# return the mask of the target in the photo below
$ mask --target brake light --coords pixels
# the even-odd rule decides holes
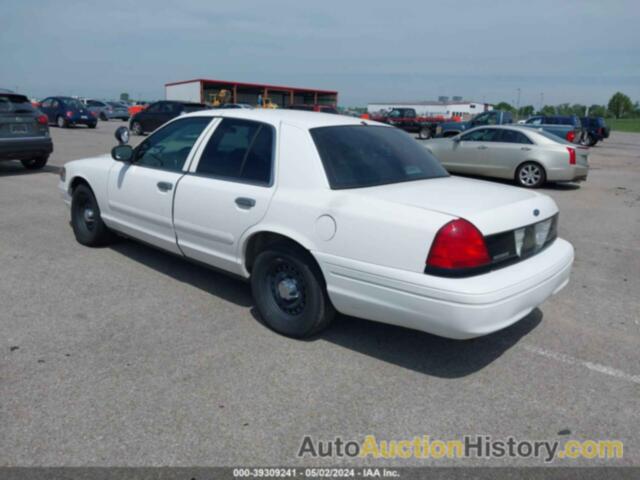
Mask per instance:
[[[451,270],[481,267],[490,264],[489,253],[482,233],[469,221],[462,219],[457,219],[448,223],[441,228],[436,235],[430,250],[426,263],[427,269],[439,269]]]
[[[598,135],[603,136],[604,134],[604,130],[601,126],[599,129],[598,127]]]
[[[576,136],[574,131],[569,131],[566,136],[567,141],[571,142],[573,143],[575,139],[575,135]]]
[[[67,111],[66,114],[67,117],[71,118],[73,116],[73,112],[71,111]]]
[[[90,112],[93,117],[97,117],[97,113],[93,111]]]
[[[568,147],[567,148],[567,149],[569,153],[569,164],[571,165],[575,165],[576,163],[576,151],[574,148]]]
[[[42,114],[37,117],[37,120],[38,124],[45,125],[49,124],[48,123],[48,118],[46,115]]]

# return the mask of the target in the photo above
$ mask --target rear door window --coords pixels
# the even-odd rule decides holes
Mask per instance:
[[[273,160],[274,130],[270,125],[240,119],[224,118],[215,130],[204,150],[197,166],[196,173],[233,180],[266,185],[270,185]]]
[[[501,133],[499,141],[505,143],[528,144],[532,144],[531,140],[524,134],[518,131],[512,130],[508,130],[504,129],[506,130],[501,130]]]

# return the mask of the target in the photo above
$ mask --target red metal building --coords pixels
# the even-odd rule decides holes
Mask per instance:
[[[206,103],[212,103],[222,89],[229,92],[229,102],[236,103],[245,103],[257,106],[259,98],[268,98],[281,107],[292,105],[326,105],[337,106],[338,92],[326,90],[275,85],[238,82],[208,79],[195,79],[183,81],[165,83],[165,99],[170,100],[176,100]]]

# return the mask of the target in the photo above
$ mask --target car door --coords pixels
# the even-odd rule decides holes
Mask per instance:
[[[260,221],[264,216],[274,192],[274,173],[276,132],[274,127],[264,123],[232,118],[224,118],[216,125],[207,142],[201,145],[202,154],[196,156],[188,174],[182,179],[177,189],[174,205],[174,224],[179,246],[186,256],[235,273],[240,273],[239,239],[246,230]]]
[[[519,131],[510,129],[494,129],[495,134],[493,140],[487,144],[485,161],[482,167],[484,173],[490,176],[506,178],[513,178],[516,166],[529,159],[534,146],[533,142],[523,133]]]
[[[478,128],[454,138],[452,142],[451,150],[448,156],[448,160],[445,166],[449,171],[460,173],[477,173],[478,167],[484,163],[486,157],[487,143],[491,140],[493,128]]]
[[[213,117],[203,116],[179,119],[165,126],[146,139],[135,149],[131,163],[116,162],[110,171],[108,182],[108,211],[105,216],[121,231],[144,241],[175,253],[180,253],[176,243],[172,217],[174,194],[179,181],[187,170],[192,151]]]
[[[135,115],[135,120],[140,123],[144,132],[154,131],[159,126],[164,123],[159,120],[161,105],[165,102],[157,102],[150,105],[145,109],[141,111]]]

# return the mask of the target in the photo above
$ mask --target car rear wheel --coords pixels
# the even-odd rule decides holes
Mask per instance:
[[[589,133],[584,136],[582,144],[591,147],[597,144],[597,138],[593,135]]]
[[[112,242],[115,238],[115,234],[109,230],[102,220],[97,202],[93,193],[88,185],[82,184],[73,191],[71,207],[71,222],[76,240],[83,245],[93,247],[102,246]]]
[[[99,117],[101,121],[108,121],[108,118],[104,112],[101,112]]]
[[[543,167],[539,164],[535,162],[526,162],[519,166],[516,172],[516,182],[521,186],[528,188],[537,188],[543,185],[546,180],[546,175]]]
[[[308,337],[326,328],[335,317],[335,310],[328,297],[324,280],[318,266],[309,253],[294,245],[283,243],[270,246],[256,257],[251,276],[251,283],[254,300],[261,317],[268,327],[286,336],[297,338]]]
[[[28,159],[21,160],[22,165],[29,170],[35,170],[42,169],[46,164],[48,160],[48,155],[43,157],[39,157]]]
[[[427,139],[431,138],[431,129],[428,127],[422,127],[419,132],[418,134],[418,138],[421,139]]]
[[[97,122],[95,123],[88,124],[88,127],[92,129],[95,129],[97,126]]]
[[[143,135],[144,132],[140,123],[136,121],[133,121],[131,125],[131,130],[134,134],[139,135]]]
[[[64,117],[62,116],[57,116],[56,121],[56,125],[60,128],[64,128],[68,127],[68,123]]]

